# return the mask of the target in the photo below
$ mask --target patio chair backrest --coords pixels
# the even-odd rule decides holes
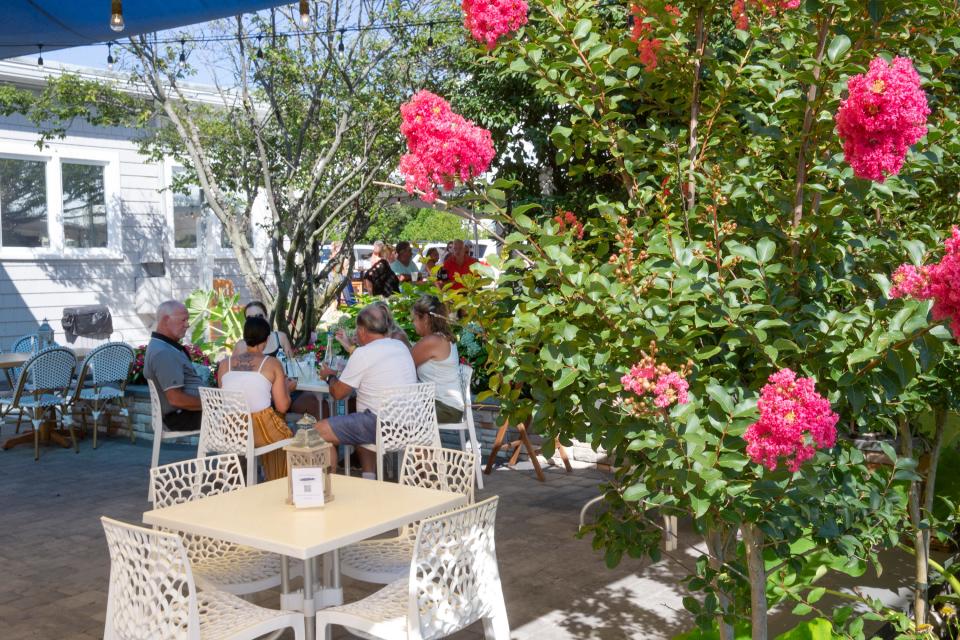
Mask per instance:
[[[482,502],[421,521],[415,543],[410,572],[410,584],[408,606],[408,624],[412,626],[411,633],[419,627],[419,634],[409,633],[427,640],[448,636],[492,614],[502,600],[502,594],[495,550],[494,529],[498,497],[494,496]]]
[[[163,420],[162,406],[156,386],[152,379],[146,378],[151,402],[151,420],[153,433],[155,438],[159,438],[163,432]]]
[[[40,345],[39,336],[36,334],[29,334],[19,337],[14,343],[11,352],[16,353],[32,353],[38,351]]]
[[[473,503],[474,493],[473,472],[477,455],[473,452],[430,446],[408,446],[404,452],[399,475],[399,483],[404,485],[456,493],[467,496],[469,503]]]
[[[93,383],[97,386],[101,386],[110,383],[125,383],[135,358],[134,350],[128,344],[116,342],[109,342],[96,347],[90,351],[84,361],[81,382],[88,371],[92,374]]]
[[[201,428],[198,449],[198,457],[203,457],[210,453],[234,453],[252,458],[253,450],[252,421],[243,392],[206,387],[200,387],[199,391],[202,405]]]
[[[152,503],[155,509],[184,503],[236,490],[245,487],[243,472],[237,454],[230,453],[221,455],[197,458],[151,468],[150,473]],[[188,556],[193,562],[227,557],[241,549],[241,545],[204,536],[185,533],[181,535]]]
[[[111,563],[104,638],[111,640],[121,638],[161,638],[173,640],[193,640],[199,638],[199,613],[195,585],[189,561],[180,537],[176,534],[153,530],[101,517],[109,552]]]
[[[379,453],[396,452],[410,445],[426,445],[440,447],[440,442],[435,401],[436,394],[435,384],[430,382],[391,388],[386,390],[377,417],[377,445]]]
[[[76,366],[76,355],[68,349],[63,347],[50,347],[31,356],[22,367],[16,383],[13,400],[14,404],[18,403],[19,399],[27,390],[27,381],[31,381],[33,386],[29,393],[54,393],[66,397],[69,391]]]

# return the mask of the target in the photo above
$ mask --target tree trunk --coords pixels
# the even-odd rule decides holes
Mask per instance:
[[[736,547],[736,539],[733,534],[735,530],[722,526],[716,529],[711,527],[705,532],[704,536],[709,556],[710,567],[716,571],[721,571],[724,564],[735,555]],[[717,590],[718,600],[721,613],[717,618],[720,640],[734,640],[734,626],[723,619],[723,614],[729,613],[732,600],[729,594],[718,586],[714,585]]]
[[[909,515],[913,531],[915,558],[914,615],[915,630],[919,628],[926,623],[928,598],[928,570],[929,540],[920,526],[921,519],[920,500],[920,487],[919,482],[914,481],[910,482],[908,501]],[[904,457],[913,458],[912,436],[907,418],[901,418],[899,428],[901,440],[901,450]]]
[[[696,203],[696,171],[695,167],[698,148],[698,125],[700,109],[700,86],[702,73],[703,59],[707,37],[705,22],[706,7],[702,6],[697,9],[696,20],[696,34],[693,84],[692,88],[688,143],[688,173],[685,197],[685,208],[688,212],[693,210]]]
[[[765,591],[766,587],[766,572],[762,553],[763,533],[756,525],[746,523],[741,526],[742,536],[746,551],[751,595],[751,623],[753,640],[767,640],[767,604]]]

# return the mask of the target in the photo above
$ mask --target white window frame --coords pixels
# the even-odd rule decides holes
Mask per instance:
[[[122,248],[122,222],[117,203],[120,199],[120,168],[119,153],[60,143],[49,144],[41,151],[33,143],[5,141],[0,152],[0,158],[30,161],[41,161],[45,163],[45,181],[47,204],[48,247],[12,247],[0,246],[0,260],[73,259],[123,259]],[[61,168],[63,162],[104,166],[104,196],[107,220],[107,247],[81,248],[64,246],[62,173]],[[2,224],[3,211],[0,211],[0,224]]]
[[[172,184],[174,171],[184,167],[170,157],[164,159],[163,166],[163,177],[165,188],[163,201],[165,212],[166,226],[169,231],[167,245],[168,254],[175,259],[193,259],[197,257],[199,248],[184,248],[175,246],[174,220],[174,204]],[[232,248],[223,248],[220,241],[223,225],[213,212],[209,211],[209,215],[213,223],[210,228],[210,242],[211,246],[210,255],[216,260],[235,259],[235,254]],[[259,197],[255,201],[251,211],[251,220],[254,252],[264,242],[261,231],[256,223],[262,215],[262,204]]]

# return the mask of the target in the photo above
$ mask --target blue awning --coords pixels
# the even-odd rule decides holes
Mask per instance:
[[[293,3],[288,0],[123,0],[122,5],[126,28],[121,32],[113,32],[109,26],[111,0],[3,0],[0,4],[0,59],[37,53],[40,43],[45,51],[119,40],[126,37],[189,25]]]

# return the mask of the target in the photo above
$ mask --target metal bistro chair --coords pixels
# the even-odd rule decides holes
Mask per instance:
[[[508,640],[510,633],[496,557],[494,534],[495,517],[498,498],[495,496],[485,501],[421,521],[407,575],[359,601],[322,610],[317,613],[317,636],[322,637],[330,625],[341,625],[359,636],[388,639],[429,640],[448,636],[482,619],[486,639]]]
[[[425,446],[410,446],[405,449],[398,484],[456,493],[466,496],[470,505],[474,499],[474,474],[478,456],[473,452]],[[402,528],[396,537],[360,541],[340,551],[340,565],[342,574],[361,581],[383,584],[389,584],[408,575],[419,523],[413,523]]]
[[[124,640],[132,638],[195,640],[214,638],[221,640],[253,640],[271,632],[291,628],[296,640],[305,638],[303,615],[298,612],[272,610],[254,605],[236,596],[201,582],[198,587],[182,540],[177,534],[157,531],[101,517],[110,556],[110,575],[103,640]]]
[[[34,354],[40,350],[40,342],[38,334],[29,334],[20,337],[14,343],[10,353]],[[22,367],[12,367],[14,368],[4,370],[9,386],[13,390],[22,370]],[[19,417],[17,422],[15,433],[19,433],[22,416]],[[30,388],[29,381],[26,389]]]
[[[26,414],[33,424],[35,460],[39,460],[39,441],[41,428],[45,413],[52,409],[55,416],[68,426],[71,438],[76,452],[79,450],[70,415],[65,410],[76,364],[76,355],[70,350],[63,347],[51,347],[34,354],[22,367],[12,396],[0,397],[0,417],[5,417],[13,410],[18,410],[21,418]]]
[[[244,595],[279,586],[281,580],[281,560],[279,556],[241,545],[199,535],[181,534],[187,555],[197,577],[235,595]],[[152,468],[150,472],[154,509],[180,504],[244,488],[243,474],[237,454],[229,454],[188,460]]]
[[[375,445],[359,445],[377,453],[377,480],[384,480],[383,461],[385,454],[399,452],[409,445],[441,446],[436,411],[435,399],[436,395],[435,384],[431,382],[390,388],[385,391],[380,410],[377,415],[376,440]],[[345,473],[349,475],[349,460],[352,447],[345,446]]]
[[[259,447],[254,447],[253,422],[244,396],[241,392],[205,387],[199,387],[202,409],[200,438],[198,448],[198,457],[203,457],[211,453],[234,453],[246,457],[247,475],[247,485],[253,485],[257,483],[256,457],[282,448],[293,441],[291,437]]]
[[[472,410],[471,381],[472,383],[473,369],[469,365],[461,364],[459,368],[459,374],[462,396],[464,400],[464,421],[459,423],[439,423],[439,429],[457,431],[459,436],[461,450],[466,451],[466,441],[468,436],[472,451],[477,454],[476,458],[475,475],[478,489],[483,489],[482,471],[480,464],[481,451],[475,428]]]
[[[93,421],[93,448],[97,449],[98,425],[99,416],[110,402],[116,400],[120,406],[120,414],[126,416],[131,442],[135,442],[136,437],[124,399],[125,391],[130,370],[135,358],[134,350],[126,344],[113,342],[103,344],[91,350],[84,361],[71,402],[75,406],[80,406],[84,432],[86,425],[86,417],[83,404],[89,406]],[[93,387],[84,387],[89,374],[92,379]]]
[[[196,436],[200,434],[200,430],[184,431],[170,431],[165,428],[162,418],[162,407],[156,386],[152,380],[147,379],[148,386],[151,402],[151,417],[153,433],[153,439],[151,463],[151,469],[158,467],[160,447],[163,440],[173,440],[185,437]],[[153,493],[153,483],[149,487],[148,499],[152,502],[154,498]]]

